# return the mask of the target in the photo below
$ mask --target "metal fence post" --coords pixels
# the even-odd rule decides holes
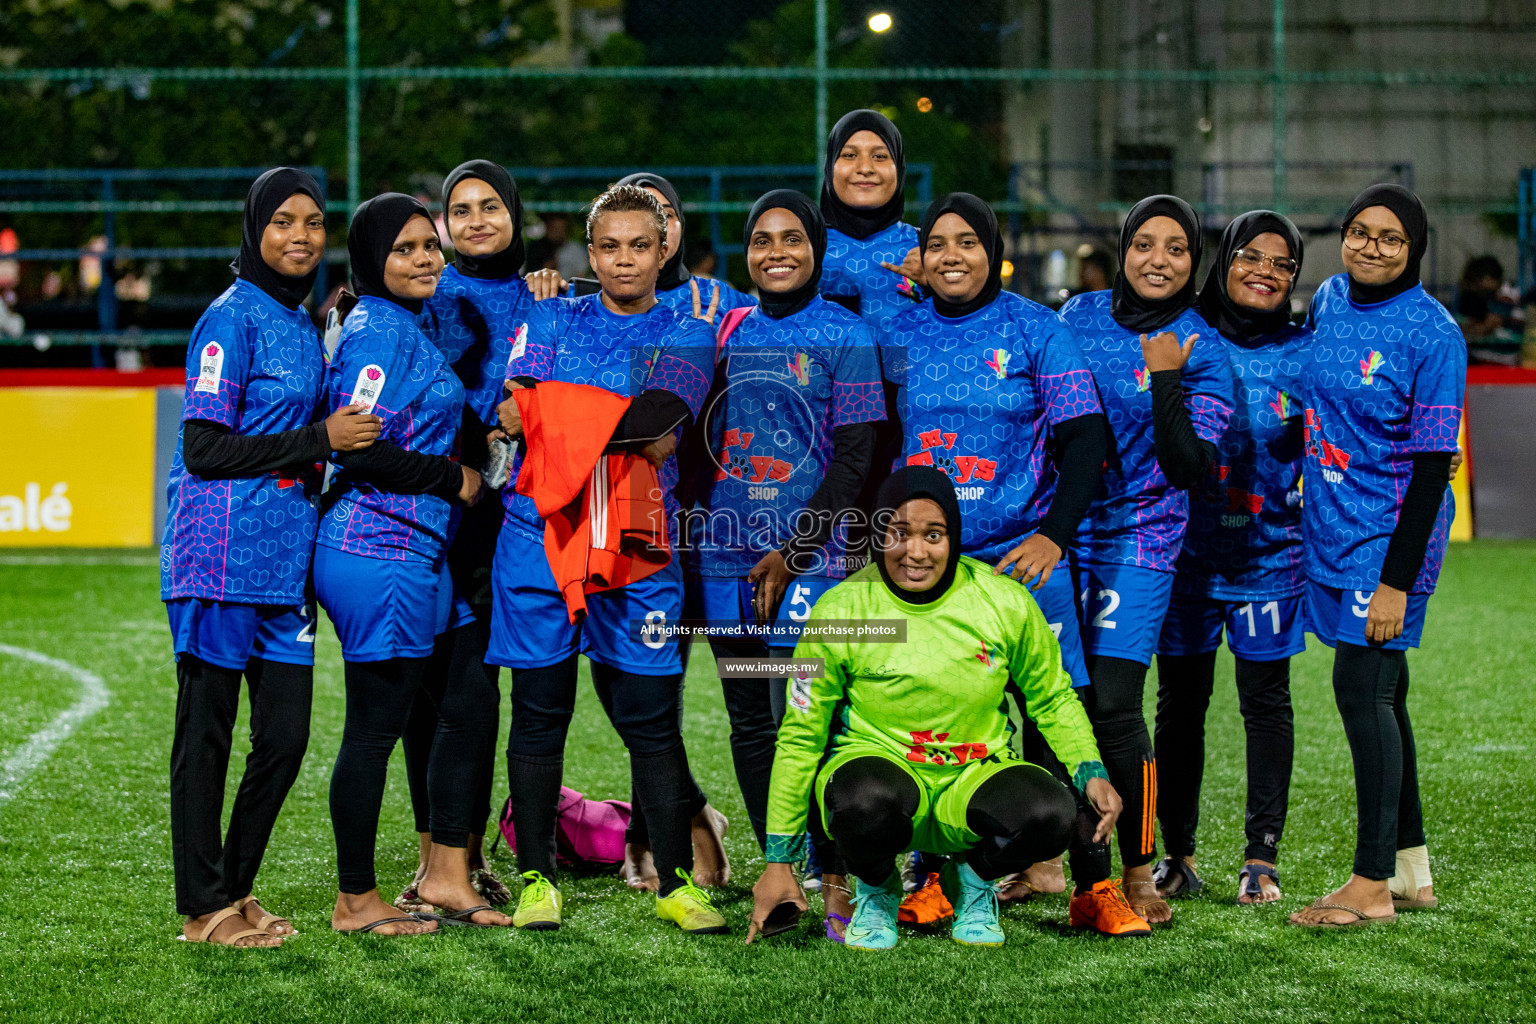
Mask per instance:
[[[816,184],[816,195],[819,196],[823,183],[824,166],[819,157],[824,146],[828,130],[828,95],[827,90],[828,44],[827,0],[815,0],[815,15],[816,48],[815,57],[816,76],[815,83],[815,136],[811,153],[812,162],[817,165]]]
[[[347,90],[347,195],[349,218],[360,202],[360,88],[359,65],[359,23],[358,0],[347,0],[346,8]]]
[[[1285,0],[1273,0],[1273,47],[1272,100],[1273,107],[1272,142],[1273,175],[1272,184],[1272,202],[1277,211],[1284,213],[1287,199],[1286,162],[1287,98],[1285,76]]]

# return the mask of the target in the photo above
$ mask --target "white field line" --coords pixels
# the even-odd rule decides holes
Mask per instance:
[[[4,554],[0,556],[0,566],[119,566],[140,567],[159,566],[159,560],[156,556],[136,555],[26,555]]]
[[[0,808],[16,796],[27,779],[81,723],[109,703],[110,694],[102,678],[94,673],[65,661],[27,649],[0,643],[0,655],[8,655],[52,669],[75,680],[80,685],[81,695],[77,701],[0,762]]]

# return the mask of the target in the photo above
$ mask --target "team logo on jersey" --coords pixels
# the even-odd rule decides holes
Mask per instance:
[[[215,342],[209,342],[203,349],[200,359],[198,380],[193,391],[214,394],[219,394],[224,358],[224,350]]]
[[[1150,388],[1150,373],[1145,367],[1134,370],[1137,392],[1147,392]]]
[[[1283,421],[1290,418],[1292,407],[1290,401],[1290,396],[1283,390],[1278,390],[1276,400],[1268,404],[1276,413],[1278,418]]]
[[[1360,361],[1362,383],[1366,385],[1373,385],[1375,372],[1382,366],[1384,359],[1380,351],[1372,350],[1367,357]]]
[[[919,301],[921,297],[916,290],[912,281],[908,278],[902,275],[896,289],[899,293],[914,301]]]
[[[985,743],[962,743],[948,747],[943,746],[951,734],[947,732],[938,733],[930,730],[910,730],[911,744],[906,756],[908,761],[938,765],[963,764],[969,760],[983,759],[988,756],[988,749]]]
[[[810,358],[807,353],[799,352],[788,361],[788,366],[799,385],[804,386],[809,385],[810,365]]]
[[[352,403],[364,406],[366,412],[373,412],[386,381],[386,375],[380,365],[368,364],[358,374],[352,392]]]
[[[987,350],[985,363],[993,372],[1000,381],[1006,377],[1009,358],[1009,354],[1006,350],[1000,349]]]
[[[517,360],[525,356],[527,344],[527,324],[523,323],[518,327],[513,337],[509,339],[512,343],[510,359]]]
[[[1313,408],[1306,408],[1304,412],[1304,435],[1305,455],[1319,459],[1323,478],[1330,483],[1341,483],[1344,475],[1348,470],[1352,457],[1350,453],[1321,438],[1320,420]]]
[[[982,641],[979,652],[975,656],[980,663],[985,666],[989,674],[995,672],[1000,651],[996,646],[990,646]]]
[[[907,457],[906,464],[931,466],[945,472],[957,486],[957,497],[961,499],[978,499],[982,497],[980,483],[994,481],[998,462],[978,455],[954,453],[953,449],[958,437],[957,433],[935,429],[918,431],[917,437],[923,450]]]

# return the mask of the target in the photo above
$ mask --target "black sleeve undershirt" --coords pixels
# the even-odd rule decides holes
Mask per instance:
[[[1411,589],[1423,566],[1427,549],[1450,477],[1451,452],[1414,453],[1412,474],[1405,492],[1397,523],[1390,540],[1380,573],[1380,583],[1406,592]]]
[[[459,436],[460,464],[472,467],[482,467],[488,458],[489,450],[486,438],[488,429],[480,420],[477,414],[466,403],[461,416],[461,424]]]
[[[183,461],[188,472],[205,479],[218,479],[259,476],[278,470],[324,461],[330,454],[328,435],[323,421],[285,432],[262,435],[237,435],[221,424],[203,419],[189,419],[183,424],[182,447]]]
[[[833,455],[820,485],[798,514],[792,535],[781,550],[791,571],[799,574],[809,571],[811,558],[828,540],[837,519],[855,509],[872,463],[877,430],[874,422],[836,426],[833,431]]]
[[[1154,446],[1158,464],[1171,486],[1177,489],[1188,490],[1198,485],[1208,472],[1216,457],[1215,445],[1198,438],[1184,402],[1180,369],[1151,372]]]
[[[459,464],[445,456],[438,456],[405,450],[390,442],[376,441],[373,445],[362,450],[338,454],[335,459],[352,479],[364,481],[398,494],[429,494],[451,501],[456,501],[463,484],[463,474]]]
[[[680,426],[685,426],[692,421],[692,415],[686,403],[674,393],[663,389],[650,389],[644,391],[634,400],[618,422],[610,440],[610,444],[643,446],[657,440]]]
[[[1109,452],[1109,429],[1106,417],[1101,413],[1091,413],[1066,420],[1053,426],[1055,445],[1054,461],[1057,467],[1057,483],[1050,509],[1040,522],[1037,532],[1056,544],[1063,552],[1067,550],[1101,483],[1105,461]]]

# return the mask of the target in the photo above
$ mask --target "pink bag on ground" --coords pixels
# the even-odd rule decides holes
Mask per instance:
[[[599,801],[589,800],[581,793],[568,787],[561,787],[556,832],[557,865],[562,868],[591,871],[607,871],[618,867],[624,860],[625,833],[631,816],[631,804],[617,800]],[[516,853],[517,845],[511,814],[510,797],[504,805],[499,826],[510,850]]]

